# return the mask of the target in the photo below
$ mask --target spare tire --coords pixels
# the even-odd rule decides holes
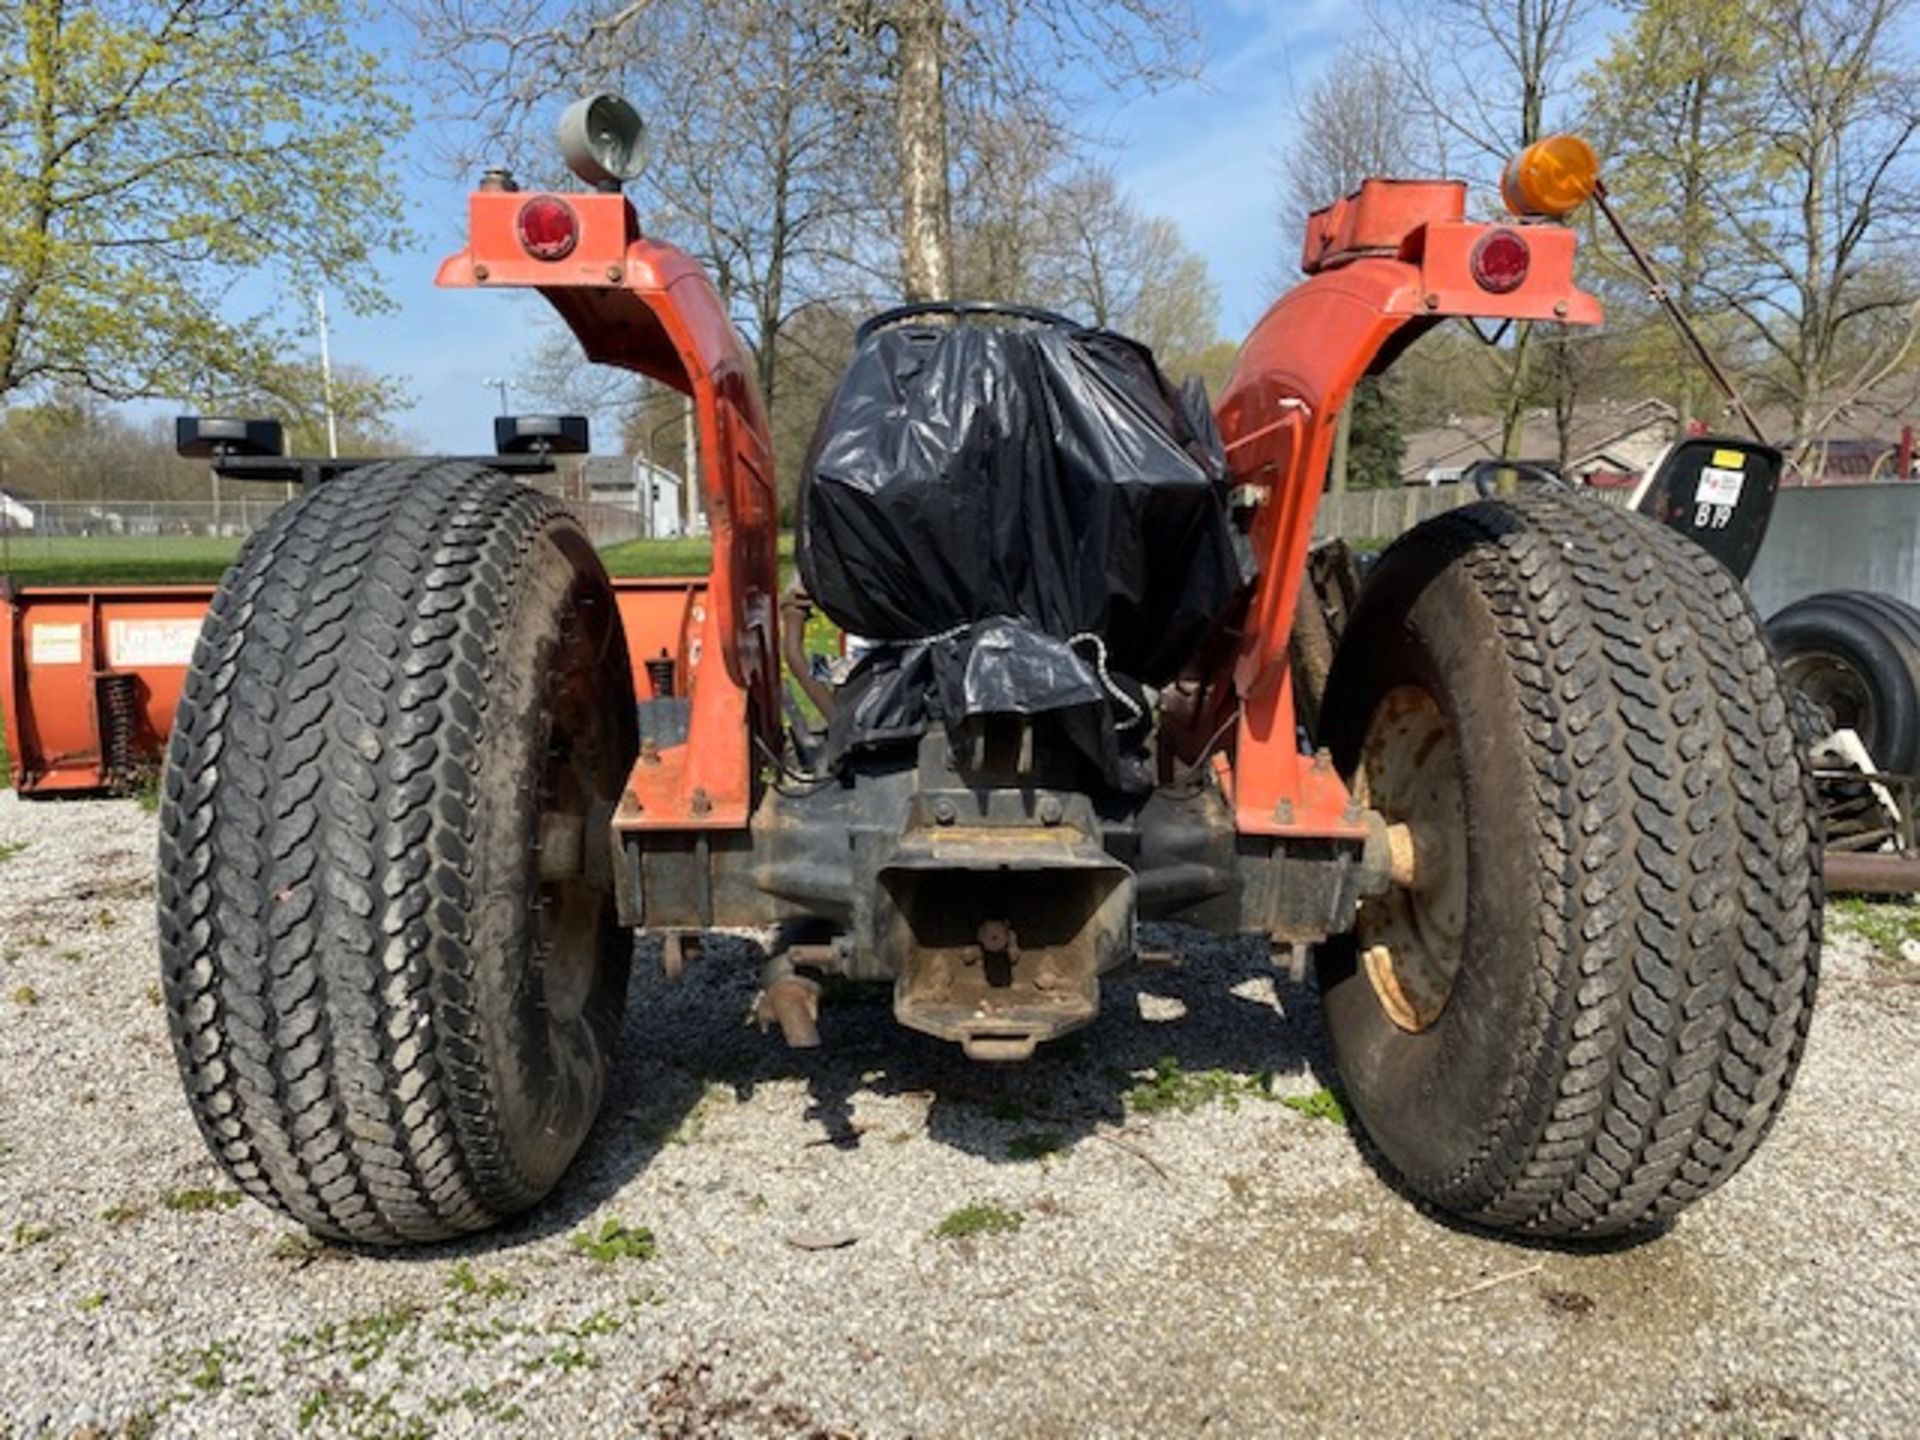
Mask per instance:
[[[1920,610],[1887,595],[1850,590],[1820,593],[1791,604],[1768,621],[1765,629],[1789,684],[1831,716],[1834,729],[1853,729],[1880,769],[1897,774],[1920,773]]]

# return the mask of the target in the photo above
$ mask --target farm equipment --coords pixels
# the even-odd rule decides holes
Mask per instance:
[[[571,113],[568,151],[591,191],[526,193],[495,171],[469,199],[469,244],[439,269],[445,287],[537,289],[598,361],[634,369],[694,399],[713,570],[681,590],[672,640],[634,637],[634,612],[563,508],[481,461],[378,461],[315,483],[256,536],[211,599],[171,729],[160,817],[160,925],[166,999],[187,1096],[209,1146],[243,1189],[330,1237],[394,1244],[470,1232],[535,1205],[561,1178],[602,1101],[622,1020],[633,927],[662,937],[670,973],[707,928],[774,930],[759,1010],[795,1046],[831,1040],[824,979],[890,983],[897,1019],[986,1061],[1015,1061],[1097,1017],[1103,980],[1132,961],[1144,919],[1262,935],[1284,973],[1316,963],[1342,1087],[1378,1152],[1411,1193],[1475,1223],[1547,1238],[1645,1233],[1730,1177],[1769,1129],[1794,1073],[1814,997],[1820,913],[1818,830],[1782,680],[1738,581],[1676,530],[1560,492],[1486,501],[1420,526],[1385,553],[1356,596],[1309,584],[1309,542],[1338,416],[1353,386],[1447,317],[1594,325],[1600,307],[1573,283],[1575,233],[1556,222],[1593,187],[1554,149],[1516,169],[1524,221],[1470,222],[1459,183],[1372,180],[1309,220],[1301,280],[1256,325],[1215,408],[1170,386],[1138,345],[1040,312],[964,305],[875,317],[818,431],[801,493],[800,568],[818,606],[874,643],[826,699],[825,731],[784,723],[776,487],[753,370],[709,280],[689,257],[647,234],[622,193],[632,113],[605,96]],[[656,687],[635,670],[659,645],[674,662]]]

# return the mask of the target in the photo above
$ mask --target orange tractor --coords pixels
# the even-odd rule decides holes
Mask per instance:
[[[1132,962],[1144,919],[1265,936],[1280,967],[1316,966],[1342,1089],[1379,1153],[1412,1193],[1475,1223],[1543,1237],[1604,1236],[1655,1228],[1738,1170],[1775,1120],[1799,1059],[1815,989],[1821,908],[1818,826],[1781,678],[1738,580],[1677,530],[1561,490],[1488,500],[1421,525],[1384,553],[1353,601],[1312,579],[1309,549],[1338,417],[1354,386],[1446,318],[1594,325],[1600,308],[1573,283],[1575,234],[1557,222],[1594,188],[1578,151],[1546,141],[1509,173],[1510,223],[1469,221],[1461,184],[1375,180],[1310,219],[1300,281],[1253,328],[1215,408],[1173,388],[1132,342],[1010,306],[941,306],[876,316],[822,422],[800,490],[799,570],[814,600],[866,646],[837,684],[808,675],[826,724],[786,719],[775,477],[750,361],[701,267],[647,232],[624,196],[632,112],[607,96],[571,110],[562,135],[587,191],[526,193],[495,171],[470,198],[470,244],[440,267],[442,286],[537,289],[598,361],[632,369],[693,397],[714,562],[706,579],[622,590],[564,509],[489,462],[368,462],[312,484],[254,537],[210,601],[172,721],[161,812],[160,911],[165,990],[185,1090],[208,1144],[242,1188],[328,1236],[397,1244],[478,1229],[538,1203],[564,1173],[602,1102],[622,1021],[634,928],[663,937],[670,971],[711,927],[773,930],[761,1011],[795,1045],[819,1043],[822,979],[888,982],[898,1020],[988,1061],[1015,1061],[1097,1017],[1102,977]],[[1714,442],[1715,495],[1769,458],[1756,447]]]

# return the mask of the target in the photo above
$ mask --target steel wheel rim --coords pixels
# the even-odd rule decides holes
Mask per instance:
[[[1852,730],[1870,753],[1874,751],[1879,729],[1879,707],[1872,688],[1857,667],[1840,656],[1828,651],[1807,651],[1789,657],[1782,666],[1787,682],[1830,715],[1835,730]]]
[[[1421,686],[1399,686],[1382,697],[1370,717],[1356,782],[1361,798],[1393,825],[1405,825],[1411,833],[1416,864],[1411,882],[1364,901],[1355,926],[1362,966],[1382,1010],[1397,1028],[1412,1034],[1430,1029],[1445,1011],[1456,988],[1465,953],[1468,855],[1463,774],[1451,728],[1437,701]]]

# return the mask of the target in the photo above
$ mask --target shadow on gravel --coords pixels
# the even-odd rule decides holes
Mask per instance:
[[[578,1228],[668,1145],[697,1139],[698,1108],[717,1086],[744,1102],[773,1082],[804,1082],[805,1145],[849,1149],[884,1140],[866,1135],[854,1120],[860,1096],[925,1095],[929,1138],[996,1163],[1020,1163],[1073,1146],[1128,1119],[1128,1093],[1161,1077],[1244,1095],[1266,1077],[1308,1074],[1325,1084],[1332,1073],[1313,984],[1294,984],[1270,965],[1264,944],[1157,926],[1155,940],[1183,957],[1179,967],[1106,978],[1100,1017],[1082,1032],[1042,1046],[1032,1060],[1008,1066],[969,1061],[955,1045],[905,1029],[892,1018],[890,985],[835,986],[822,1001],[819,1050],[789,1051],[775,1031],[763,1035],[748,1019],[766,953],[750,940],[714,934],[677,983],[663,978],[657,942],[638,945],[619,1065],[597,1125],[555,1193],[520,1220],[470,1239],[393,1253],[390,1258],[445,1259],[512,1246]],[[761,1097],[762,1105],[794,1105],[786,1090]]]
[[[1032,1060],[1008,1066],[969,1061],[957,1046],[905,1029],[893,1019],[889,984],[834,986],[822,1000],[820,1050],[789,1051],[776,1030],[763,1035],[749,1020],[766,951],[749,939],[715,934],[677,983],[664,979],[657,941],[637,945],[619,1066],[597,1123],[556,1191],[521,1219],[461,1241],[375,1252],[386,1260],[434,1262],[491,1252],[578,1230],[671,1144],[699,1143],[700,1106],[719,1090],[744,1103],[771,1084],[799,1081],[807,1088],[802,1101],[787,1088],[760,1096],[762,1106],[802,1106],[808,1132],[797,1147],[851,1149],[900,1137],[867,1133],[854,1118],[860,1097],[925,1096],[927,1137],[993,1163],[1024,1164],[1102,1135],[1116,1141],[1134,1098],[1160,1085],[1199,1104],[1246,1099],[1270,1077],[1307,1076],[1345,1101],[1326,1041],[1318,993],[1311,979],[1296,985],[1271,966],[1262,942],[1156,925],[1148,936],[1183,959],[1174,969],[1132,972],[1104,980],[1101,1015],[1091,1027],[1041,1047]],[[1539,1240],[1489,1230],[1437,1209],[1409,1192],[1356,1124],[1348,1132],[1361,1158],[1404,1205],[1450,1231],[1520,1249],[1592,1254],[1632,1250],[1666,1231],[1598,1241]]]

